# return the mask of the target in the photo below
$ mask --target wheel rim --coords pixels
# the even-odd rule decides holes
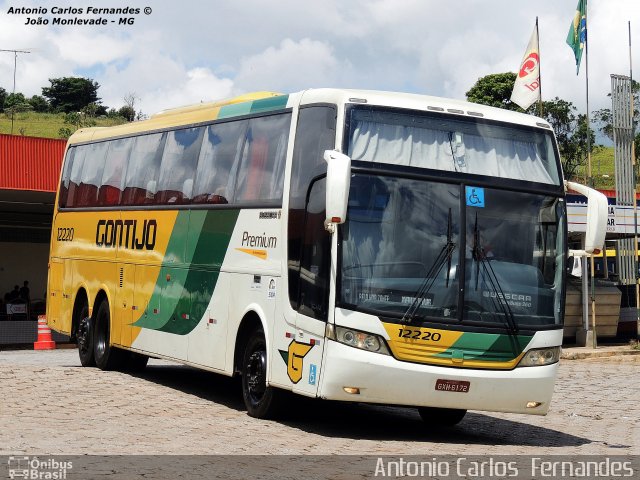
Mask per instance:
[[[246,367],[246,380],[245,380],[248,396],[252,404],[258,404],[261,400],[266,390],[266,351],[259,349],[257,349],[249,356]]]
[[[90,345],[89,318],[87,317],[82,318],[79,325],[77,338],[79,350],[85,355],[89,350]]]

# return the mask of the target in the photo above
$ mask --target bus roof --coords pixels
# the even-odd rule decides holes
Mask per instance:
[[[282,107],[286,106],[287,95],[267,91],[263,92],[254,92],[223,100],[208,102],[164,110],[153,115],[147,120],[128,123],[112,127],[96,127],[79,129],[68,139],[71,144],[80,143],[150,131],[175,126],[193,124],[221,118],[221,111],[226,108],[228,112],[225,116],[232,116],[250,112],[238,106],[245,105],[250,109],[253,104],[257,102],[265,107],[273,104]]]
[[[128,123],[113,127],[97,127],[80,129],[69,138],[69,144],[81,143],[183,125],[187,125],[246,114],[283,108],[297,104],[332,103],[339,105],[348,103],[383,106],[445,113],[475,118],[483,118],[510,123],[552,129],[544,119],[521,113],[464,101],[416,94],[380,91],[324,88],[306,90],[288,95],[265,91],[250,93],[228,99],[164,110],[153,115],[147,120]]]
[[[355,103],[447,113],[478,118],[482,118],[511,123],[552,129],[546,120],[535,116],[503,109],[460,100],[417,94],[381,91],[340,89],[311,89],[302,92],[302,104],[327,102],[339,104],[348,103]]]

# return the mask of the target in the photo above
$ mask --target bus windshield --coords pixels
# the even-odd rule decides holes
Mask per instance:
[[[468,186],[369,174],[356,174],[352,176],[347,220],[341,229],[339,300],[345,307],[401,319],[405,321],[424,320],[449,323],[462,321],[506,326],[510,328],[551,326],[561,324],[564,217],[560,199],[544,195],[481,188],[483,207],[470,205],[465,196]]]
[[[480,119],[448,116],[411,112],[359,107],[351,109],[350,122],[349,149],[348,153],[353,160],[358,160],[473,174],[559,185],[560,179],[552,132],[523,126],[491,123]]]

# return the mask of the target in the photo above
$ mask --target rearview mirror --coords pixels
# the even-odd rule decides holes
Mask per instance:
[[[326,215],[325,224],[328,230],[333,231],[335,224],[342,224],[346,220],[346,216],[350,186],[351,168],[351,161],[350,157],[334,150],[326,150],[324,153],[324,159],[327,163],[326,196]]]
[[[587,197],[586,233],[585,234],[584,253],[588,255],[595,253],[599,253],[603,247],[605,240],[608,215],[608,202],[606,196],[600,192],[589,187],[573,182],[565,181],[566,188],[581,194]]]

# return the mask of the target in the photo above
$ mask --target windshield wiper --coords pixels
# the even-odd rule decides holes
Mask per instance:
[[[478,216],[476,212],[475,220],[472,253],[473,260],[476,262],[476,273],[475,278],[477,291],[479,282],[480,266],[482,265],[484,274],[489,281],[488,283],[493,290],[497,298],[497,303],[503,311],[507,326],[510,332],[514,333],[518,333],[518,327],[515,318],[502,289],[498,278],[494,271],[490,261],[485,252],[480,240],[480,235],[478,227]]]
[[[453,235],[452,230],[452,214],[449,208],[447,228],[447,241],[432,264],[425,276],[423,281],[415,294],[413,301],[402,317],[401,322],[406,323],[411,323],[419,310],[426,296],[435,283],[440,272],[446,262],[447,268],[445,284],[447,289],[449,286],[451,263],[451,258],[456,246],[452,239]]]

